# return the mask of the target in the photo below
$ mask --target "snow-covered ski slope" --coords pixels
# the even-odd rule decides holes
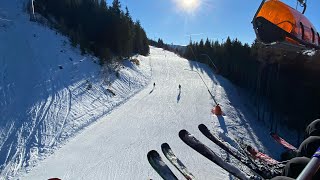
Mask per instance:
[[[69,137],[73,136],[85,127],[110,112],[110,110],[119,105],[146,85],[150,81],[151,72],[148,58],[140,56],[136,57],[141,60],[141,65],[137,66],[128,61],[115,67],[101,68],[96,58],[87,55],[81,56],[79,50],[70,46],[68,39],[48,28],[29,21],[28,15],[23,12],[23,0],[0,0],[0,7],[0,179],[7,179],[15,175],[21,168],[34,166],[39,160],[43,159],[64,143]],[[116,94],[114,97],[109,90]]]
[[[59,177],[63,179],[161,179],[148,163],[147,154],[152,149],[161,152],[161,143],[168,142],[172,149],[197,179],[229,179],[229,174],[184,144],[178,137],[178,132],[182,129],[186,129],[216,152],[223,152],[209,140],[204,137],[197,128],[199,124],[203,123],[226,139],[240,138],[261,150],[276,157],[281,149],[268,135],[268,129],[257,121],[252,109],[247,108],[245,99],[229,81],[213,73],[207,66],[181,58],[172,53],[151,47],[150,57],[137,56],[142,65],[138,66],[126,61],[117,68],[100,69],[96,58],[89,56],[81,56],[79,50],[70,46],[68,40],[48,28],[29,21],[29,18],[22,10],[24,0],[0,0],[0,179],[47,179],[51,177]],[[217,117],[210,112],[214,104],[207,90],[206,84],[221,106],[225,116]],[[169,165],[179,179],[184,179],[173,166]],[[112,96],[108,89],[115,92],[116,96]],[[182,84],[181,93],[177,87]],[[115,69],[119,72],[116,78]],[[156,85],[153,89],[153,81]],[[164,160],[169,164],[162,154]]]
[[[251,111],[246,109],[237,90],[231,83],[220,76],[215,74],[205,65],[181,58],[174,54],[157,48],[151,47],[150,62],[152,74],[152,79],[150,84],[120,107],[114,110],[108,115],[103,117],[97,122],[87,128],[80,134],[71,140],[64,146],[42,162],[28,173],[22,175],[20,179],[46,179],[50,177],[59,177],[65,180],[72,179],[160,179],[159,175],[152,169],[147,159],[147,153],[153,149],[161,152],[161,144],[167,142],[175,153],[197,179],[229,179],[229,174],[190,148],[180,140],[178,134],[181,129],[186,129],[220,155],[220,149],[198,131],[198,124],[203,123],[216,132],[222,135],[234,138],[240,138],[266,152],[276,155],[279,151],[274,147],[274,143],[268,135],[268,129],[256,122]],[[215,105],[207,90],[206,84],[221,105],[225,116],[219,117],[211,114],[211,108]],[[171,165],[169,165],[179,179],[183,179],[182,175]],[[182,87],[180,92],[178,88],[180,83]],[[162,158],[169,164],[162,154]],[[154,88],[152,82],[156,83]]]

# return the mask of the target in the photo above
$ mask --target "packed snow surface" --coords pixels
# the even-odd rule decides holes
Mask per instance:
[[[100,67],[98,59],[87,55],[82,56],[77,48],[71,47],[68,39],[46,27],[30,21],[28,16],[22,10],[23,3],[19,1],[6,1],[0,1],[0,132],[0,177],[7,179],[17,174],[20,169],[26,168],[27,171],[40,160],[45,158],[69,139],[85,127],[108,113],[115,107],[126,101],[129,97],[141,90],[150,80],[151,72],[148,58],[141,56],[134,57],[141,61],[140,67],[127,60],[121,63],[114,63],[104,67]]]
[[[160,177],[149,164],[147,158],[147,153],[154,149],[161,153],[161,144],[167,142],[175,153],[194,175],[198,179],[229,179],[229,174],[190,148],[180,140],[178,134],[181,129],[186,129],[219,154],[224,155],[220,149],[201,134],[197,127],[201,123],[206,124],[210,129],[223,136],[242,139],[269,153],[265,147],[275,145],[268,136],[268,130],[254,120],[253,115],[246,109],[236,88],[229,82],[218,75],[214,75],[212,71],[205,65],[184,59],[170,52],[152,47],[149,58],[152,77],[151,83],[133,97],[106,116],[100,118],[97,122],[88,127],[49,157],[41,162],[28,173],[22,175],[21,179],[45,179],[51,177],[59,177],[63,179],[159,179]],[[224,115],[220,117],[213,115],[210,110],[216,105],[208,92],[207,86],[221,105]],[[183,178],[173,166],[169,165],[179,178]],[[178,87],[180,83],[182,87],[180,92]],[[169,163],[162,154],[163,159]]]
[[[66,180],[81,179],[161,179],[148,163],[147,154],[150,150],[157,150],[179,179],[183,179],[179,172],[167,161],[161,152],[161,144],[166,142],[197,179],[229,179],[230,175],[183,143],[178,136],[180,130],[184,128],[224,158],[229,159],[224,152],[203,136],[197,128],[199,124],[203,123],[232,144],[234,138],[239,138],[251,144],[260,150],[277,158],[281,149],[268,135],[268,130],[263,123],[257,121],[253,110],[246,102],[246,98],[237,87],[219,75],[215,75],[206,65],[184,59],[170,52],[152,47],[149,57],[135,56],[141,63],[140,67],[128,61],[102,68],[95,57],[80,54],[78,48],[71,47],[67,38],[46,27],[30,21],[28,16],[24,13],[22,0],[5,0],[0,2],[0,171],[0,179],[25,179],[40,180],[56,177]],[[212,93],[216,100],[222,106],[223,116],[218,117],[210,113],[215,104],[208,91]],[[179,83],[183,88],[178,89]]]

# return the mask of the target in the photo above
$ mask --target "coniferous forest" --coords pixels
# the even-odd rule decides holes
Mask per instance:
[[[63,34],[68,36],[73,46],[80,45],[81,53],[91,53],[100,58],[103,63],[112,57],[128,57],[133,54],[137,54],[147,55],[149,52],[148,40],[146,34],[139,21],[134,22],[131,17],[128,8],[126,7],[124,12],[121,8],[121,4],[119,0],[113,0],[112,4],[108,5],[105,0],[34,0],[34,8],[36,13],[40,14],[47,19]]]
[[[187,59],[199,61],[208,65],[219,74],[225,77],[241,88],[245,90],[250,98],[259,121],[262,121],[270,127],[270,131],[277,131],[280,124],[302,133],[307,125],[312,121],[320,117],[320,53],[318,52],[312,56],[306,55],[302,53],[292,52],[281,49],[268,48],[256,41],[251,45],[241,43],[238,39],[232,40],[228,37],[225,42],[221,43],[207,39],[199,42],[191,42],[183,52],[176,49],[171,49]],[[163,44],[162,41],[155,42],[155,45],[169,47]]]
[[[105,0],[34,0],[34,6],[35,12],[40,14],[54,24],[57,29],[63,34],[67,35],[74,46],[80,45],[81,53],[91,53],[100,58],[103,63],[114,56],[127,57],[136,53],[146,55],[149,53],[149,44],[155,46],[176,52],[187,59],[194,60],[207,64],[219,73],[246,91],[254,105],[254,110],[257,114],[258,120],[262,121],[269,125],[271,131],[277,131],[278,125],[283,124],[298,131],[302,132],[306,124],[320,117],[320,55],[319,53],[311,57],[297,52],[290,52],[279,49],[266,48],[256,41],[251,45],[241,43],[238,39],[232,40],[228,37],[225,42],[212,41],[208,39],[197,42],[191,42],[184,50],[171,48],[173,47],[164,43],[162,39],[156,41],[152,40],[148,40],[146,34],[139,21],[134,22],[127,7],[122,11],[120,0],[113,0],[112,4],[107,4]]]

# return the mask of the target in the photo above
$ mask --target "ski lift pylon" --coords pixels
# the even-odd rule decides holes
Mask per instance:
[[[260,5],[252,21],[255,32],[258,40],[266,45],[272,46],[276,45],[280,46],[285,49],[291,50],[293,49],[299,51],[305,49],[320,49],[320,40],[319,33],[317,33],[316,29],[308,19],[300,12],[284,3],[279,0],[263,0]],[[298,0],[304,7],[303,13],[306,8],[306,4],[304,0]]]

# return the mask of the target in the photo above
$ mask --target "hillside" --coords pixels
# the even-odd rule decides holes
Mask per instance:
[[[87,55],[82,56],[79,49],[71,47],[69,40],[54,31],[30,21],[28,15],[22,12],[23,1],[0,1],[0,8],[0,109],[0,171],[2,177],[9,177],[15,175],[21,168],[30,167],[46,157],[63,144],[70,137],[75,135],[80,130],[95,121],[100,117],[108,114],[110,110],[119,105],[146,85],[150,77],[150,70],[148,66],[148,58],[140,56],[135,57],[142,61],[139,67],[128,61],[110,64],[102,69],[97,58]],[[115,93],[114,97],[111,92]]]
[[[205,123],[212,131],[228,140],[229,144],[235,142],[231,139],[239,138],[276,158],[283,149],[268,136],[269,130],[265,125],[256,121],[255,116],[247,105],[244,97],[238,88],[222,77],[213,73],[208,66],[181,58],[173,53],[157,48],[151,47],[150,64],[152,75],[151,83],[124,104],[112,111],[109,115],[101,117],[99,121],[90,126],[49,157],[41,162],[28,173],[23,173],[20,179],[46,179],[52,177],[57,177],[68,180],[75,179],[161,179],[149,164],[147,158],[148,151],[154,149],[161,153],[161,144],[165,142],[169,143],[173,150],[182,160],[197,179],[229,179],[229,174],[190,148],[179,139],[178,132],[185,128],[223,157],[229,159],[224,152],[202,135],[198,129],[198,124]],[[214,102],[208,92],[206,85],[221,105],[224,115],[218,117],[212,114],[211,110],[214,106]],[[171,165],[170,167],[180,179],[184,178]],[[178,87],[180,83],[182,87],[180,92]],[[156,84],[154,88],[152,81]]]
[[[256,115],[247,100],[246,94],[226,79],[216,74],[206,65],[182,58],[171,52],[151,46],[150,56],[134,56],[141,64],[137,65],[128,60],[111,63],[104,67],[100,66],[96,57],[81,54],[79,47],[75,48],[70,45],[69,40],[53,30],[30,21],[28,15],[22,12],[24,0],[0,1],[0,153],[0,179],[47,179],[55,176],[64,179],[161,179],[149,164],[146,156],[149,151],[154,149],[160,152],[160,145],[165,142],[169,143],[175,152],[198,179],[230,179],[230,175],[220,168],[191,149],[179,139],[178,132],[182,129],[186,129],[224,158],[230,160],[228,156],[199,132],[198,125],[204,123],[214,132],[228,140],[230,144],[234,143],[232,139],[239,138],[277,159],[282,150],[268,135],[270,130],[262,121],[258,122]],[[223,109],[223,116],[216,117],[210,112],[215,105],[209,90]],[[295,134],[281,130],[285,135],[294,138]],[[181,91],[177,88],[180,83]],[[180,174],[174,169],[175,174]]]

